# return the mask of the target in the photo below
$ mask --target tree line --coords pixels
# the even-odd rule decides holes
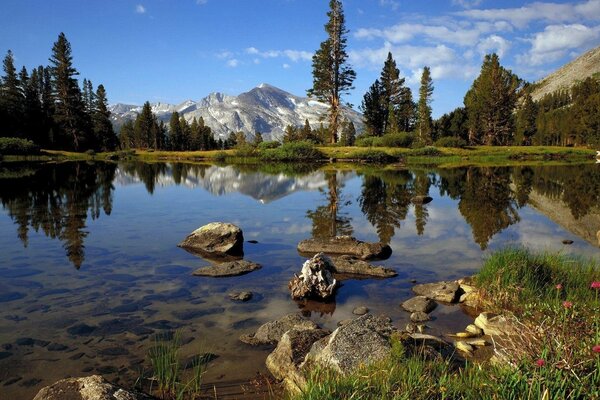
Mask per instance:
[[[30,140],[39,145],[48,148],[81,151],[90,149],[103,151],[114,150],[119,144],[111,122],[106,91],[103,85],[98,85],[95,91],[91,80],[84,79],[81,88],[77,79],[79,73],[73,65],[71,46],[64,33],[60,33],[52,48],[48,66],[40,66],[29,71],[24,65],[18,73],[15,66],[13,53],[9,50],[3,61],[3,75],[0,79],[0,118],[3,122],[3,128],[0,132],[0,137],[15,137]]]

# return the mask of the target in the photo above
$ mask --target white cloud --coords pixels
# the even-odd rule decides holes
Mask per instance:
[[[285,69],[289,69],[290,67],[290,65],[286,63],[285,63],[281,66]]]
[[[235,59],[231,59],[227,61],[226,65],[229,67],[234,68],[238,66],[239,64],[239,60]]]
[[[483,0],[452,0],[452,4],[455,5],[468,9],[478,6],[482,3]]]
[[[541,20],[556,23],[564,23],[577,21],[581,19],[596,20],[600,20],[600,0],[589,0],[584,2],[567,4],[555,3],[535,2],[518,8],[480,9],[468,10],[456,13],[466,17],[480,20],[497,21],[507,21],[516,26],[522,28],[526,27],[531,21]]]
[[[398,1],[394,0],[379,0],[379,4],[384,7],[389,7],[394,11],[398,9],[400,5]]]
[[[233,57],[233,53],[229,51],[225,50],[222,51],[216,54],[216,57],[219,59],[224,59],[231,58]]]
[[[394,46],[389,42],[386,42],[381,48],[368,48],[349,51],[349,59],[352,64],[361,67],[371,67],[380,68],[383,64],[387,56],[388,52],[391,52],[398,63],[411,69],[420,68],[426,65],[430,66],[448,63],[455,61],[456,56],[454,50],[444,45],[430,46],[414,46],[410,45]]]
[[[512,44],[507,40],[497,35],[491,35],[479,41],[477,48],[480,54],[483,55],[491,53],[496,53],[501,59],[505,55],[510,48]]]
[[[312,60],[313,53],[305,51],[286,49],[288,50],[273,50],[261,51],[254,47],[250,47],[245,49],[246,54],[253,55],[264,58],[277,58],[282,57],[287,58],[293,62],[304,61],[308,61]]]
[[[519,62],[530,65],[539,65],[557,60],[568,54],[569,51],[594,44],[600,37],[600,26],[594,27],[590,27],[580,24],[573,24],[569,25],[552,25],[548,26],[541,32],[536,33],[533,38],[529,39],[532,45],[530,51],[517,57]]]
[[[138,4],[137,6],[136,4],[135,12],[139,14],[143,14],[146,13],[146,9],[142,4]]]

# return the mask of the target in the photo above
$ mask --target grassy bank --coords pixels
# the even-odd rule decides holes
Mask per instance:
[[[268,162],[311,162],[322,161],[362,162],[380,164],[433,165],[448,167],[471,165],[493,166],[516,165],[556,164],[590,162],[594,159],[595,151],[585,148],[552,147],[546,146],[509,146],[503,147],[481,146],[462,148],[444,148],[428,147],[416,149],[384,147],[370,148],[329,146],[311,147],[290,143],[279,148],[258,150],[248,148],[224,150],[177,152],[173,151],[132,150],[102,153],[87,152],[83,153],[48,150],[42,150],[41,155],[31,156],[5,156],[3,161],[38,160],[100,160],[133,159],[150,162],[165,161],[201,161],[234,163],[238,164]]]
[[[600,268],[597,262],[555,254],[533,254],[521,248],[498,251],[487,260],[476,278],[477,285],[486,289],[482,296],[490,308],[514,315],[522,330],[517,349],[507,349],[513,356],[508,364],[474,363],[461,363],[426,359],[417,355],[406,355],[400,343],[394,343],[391,357],[344,377],[329,371],[312,371],[306,392],[291,397],[298,399],[514,399],[600,399],[600,287]]]

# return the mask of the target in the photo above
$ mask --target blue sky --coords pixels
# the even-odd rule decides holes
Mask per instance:
[[[2,0],[0,11],[0,53],[12,49],[18,67],[25,65],[30,68],[47,62],[52,44],[62,30],[72,44],[75,67],[96,85],[102,82],[107,89],[110,103],[141,104],[144,100],[178,103],[188,99],[198,100],[211,92],[218,91],[235,95],[266,82],[301,96],[312,84],[310,57],[325,37],[324,29],[328,0],[37,0]],[[503,64],[523,78],[533,82],[583,52],[600,44],[600,0],[561,2],[539,2],[475,0],[423,1],[393,0],[343,0],[347,22],[349,58],[357,73],[356,88],[344,99],[358,107],[365,91],[379,75],[385,57],[390,50],[415,94],[423,65],[431,66],[435,86],[433,108],[435,118],[461,105],[465,92],[478,74],[483,54],[497,51]]]

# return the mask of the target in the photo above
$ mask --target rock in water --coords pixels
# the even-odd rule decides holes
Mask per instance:
[[[236,260],[238,261],[233,261],[200,268],[193,272],[193,275],[198,276],[222,277],[235,276],[246,274],[263,267],[259,264],[244,260]]]
[[[49,386],[42,388],[34,398],[34,400],[64,400],[68,399],[87,400],[152,400],[153,398],[144,394],[129,391],[108,382],[103,377],[96,375],[87,377],[63,379]]]
[[[268,322],[259,327],[257,331],[253,334],[247,334],[240,336],[240,341],[252,345],[262,345],[278,343],[284,333],[291,329],[302,330],[309,330],[318,329],[318,325],[312,321],[305,318],[298,314],[289,314],[277,320]]]
[[[228,294],[229,298],[232,300],[245,302],[251,300],[253,296],[253,293],[249,291],[244,291],[240,292],[233,292]]]
[[[370,259],[386,259],[391,255],[392,251],[389,245],[380,242],[374,243],[363,242],[350,236],[338,236],[327,239],[310,239],[304,240],[299,243],[297,248],[300,253],[307,254],[314,254],[322,252],[327,254],[336,255],[351,255],[359,258],[363,260]]]
[[[335,273],[356,275],[378,277],[385,278],[397,276],[397,272],[392,269],[379,266],[372,265],[365,261],[349,255],[344,255],[332,259]]]
[[[443,302],[452,303],[457,301],[459,296],[459,291],[460,287],[458,283],[453,281],[449,281],[447,282],[431,283],[415,285],[412,290],[418,295],[425,296],[434,300]]]
[[[243,234],[240,228],[230,223],[214,222],[203,226],[194,231],[183,240],[178,246],[183,248],[192,252],[205,253],[209,255],[239,255],[243,254]]]
[[[407,300],[401,304],[402,308],[411,313],[421,312],[426,313],[430,313],[438,305],[434,301],[424,296],[416,296],[408,300]]]
[[[294,275],[288,286],[291,291],[292,298],[296,300],[305,299],[314,299],[325,300],[332,297],[339,283],[333,278],[332,273],[334,269],[331,259],[322,253],[320,253],[304,263],[300,275]]]

